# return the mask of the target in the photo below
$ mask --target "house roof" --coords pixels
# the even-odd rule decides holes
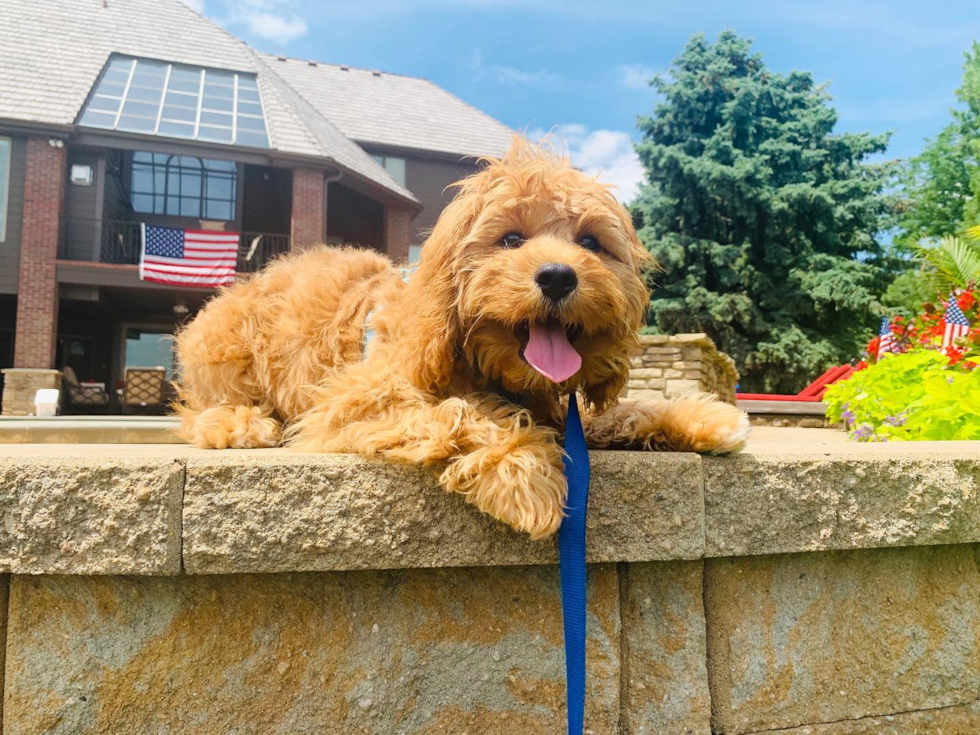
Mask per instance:
[[[267,64],[310,102],[321,115],[328,118],[348,137],[362,143],[472,156],[501,155],[510,147],[513,131],[500,122],[426,79],[336,65],[262,54]]]
[[[261,54],[177,0],[32,0],[28,2],[5,2],[0,17],[0,120],[73,128],[85,101],[109,56],[114,53],[257,74],[266,114],[272,152],[323,159],[415,206],[419,201],[353,140],[464,154],[502,153],[506,127],[424,80],[382,75],[383,99],[372,103],[367,84],[355,89],[347,84],[327,95],[312,76],[287,72],[293,64]],[[350,109],[327,114],[331,101],[349,97]],[[353,120],[368,116],[387,117],[370,125],[364,120],[359,128]],[[419,112],[426,106],[439,107],[427,117]],[[482,134],[468,129],[481,126],[492,132]],[[357,72],[358,78],[371,72]]]

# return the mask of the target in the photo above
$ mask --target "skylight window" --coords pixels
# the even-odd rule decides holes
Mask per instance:
[[[78,123],[82,126],[268,149],[269,140],[255,75],[142,59],[112,56]]]

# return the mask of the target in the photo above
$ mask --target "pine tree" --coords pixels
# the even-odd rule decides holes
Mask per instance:
[[[893,164],[869,164],[867,157],[885,150],[889,135],[833,133],[837,117],[825,89],[801,71],[782,75],[767,70],[760,55],[751,53],[751,43],[726,30],[712,46],[701,36],[693,37],[667,73],[651,81],[662,97],[652,116],[638,120],[644,138],[636,147],[648,176],[632,209],[641,238],[664,270],[653,275],[654,288],[649,319],[653,330],[666,333],[704,331],[737,360],[744,389],[795,392],[830,365],[857,358],[881,312],[878,297],[887,285],[886,254],[878,234],[886,225],[894,204],[884,191]]]

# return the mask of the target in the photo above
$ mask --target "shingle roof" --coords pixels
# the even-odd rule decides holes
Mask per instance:
[[[175,0],[0,0],[0,120],[67,126],[73,125],[85,100],[111,52],[194,65],[215,67],[257,74],[268,121],[271,148],[278,152],[326,159],[401,198],[417,203],[415,196],[274,73],[259,54],[215,24]]]
[[[262,54],[269,66],[309,101],[323,116],[328,118],[348,137],[361,143],[384,145],[465,155],[501,155],[509,148],[513,132],[500,122],[425,79]]]

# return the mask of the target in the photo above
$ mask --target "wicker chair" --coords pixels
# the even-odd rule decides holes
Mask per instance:
[[[63,393],[65,404],[65,413],[96,413],[103,412],[109,407],[109,395],[106,390],[104,383],[80,383],[72,367],[66,366],[62,369],[63,382],[65,389]]]
[[[163,411],[167,402],[166,387],[166,369],[160,365],[156,367],[126,367],[124,374],[124,387],[122,391],[122,409],[124,413],[149,413]]]

